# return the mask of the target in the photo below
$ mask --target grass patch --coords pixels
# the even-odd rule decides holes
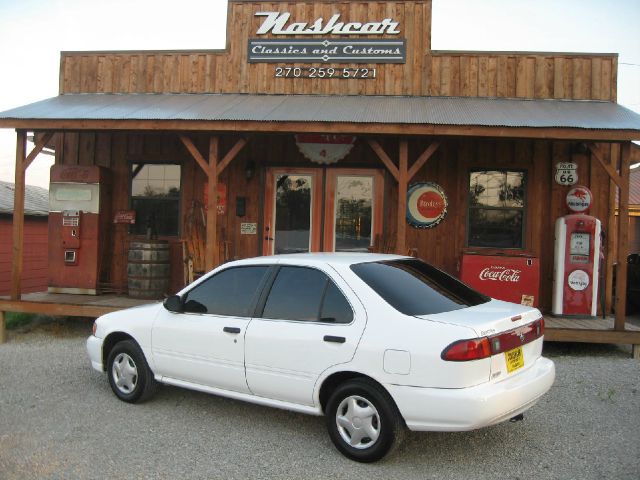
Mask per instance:
[[[5,323],[7,331],[11,332],[15,335],[21,335],[36,332],[53,335],[57,337],[78,336],[87,336],[91,331],[91,327],[93,319],[81,317],[52,316],[40,314],[16,312],[5,312]]]
[[[33,324],[39,320],[40,315],[30,313],[16,312],[5,312],[5,319],[6,329],[13,330],[29,326]]]

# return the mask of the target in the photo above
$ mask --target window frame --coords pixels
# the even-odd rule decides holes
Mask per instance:
[[[129,209],[133,210],[133,183],[134,179],[133,172],[133,168],[134,164],[139,164],[144,166],[149,165],[177,165],[180,169],[180,186],[178,198],[178,207],[177,232],[170,234],[158,234],[158,238],[178,238],[182,235],[183,225],[183,214],[182,210],[183,202],[183,190],[185,170],[182,160],[158,160],[130,159],[128,162],[128,203]],[[146,235],[143,233],[134,233],[131,225],[129,225],[128,232],[129,235],[140,237]],[[136,218],[136,223],[142,219]],[[140,199],[145,197],[136,197]]]
[[[465,234],[464,247],[472,249],[481,249],[495,251],[518,251],[527,249],[528,217],[528,185],[529,171],[525,168],[484,167],[469,168],[466,178],[465,190],[466,194],[466,211]],[[521,245],[516,247],[493,246],[485,245],[480,246],[470,244],[470,214],[472,210],[488,210],[497,211],[522,210]],[[488,172],[493,171],[508,173],[522,173],[524,186],[523,191],[523,207],[507,207],[471,206],[469,199],[470,182],[472,173],[484,172]]]
[[[341,288],[330,274],[323,270],[314,266],[304,265],[281,264],[277,265],[273,265],[271,273],[266,276],[268,280],[266,281],[261,294],[254,311],[254,319],[277,322],[293,322],[299,324],[317,325],[326,326],[348,326],[354,323],[356,315],[354,307],[348,296],[344,293],[344,289]],[[351,311],[351,321],[347,323],[329,322],[320,322],[322,309],[328,288],[328,282],[322,295],[320,306],[318,313],[318,320],[313,321],[294,319],[279,319],[264,317],[264,311],[267,300],[280,270],[287,267],[292,268],[304,268],[318,271],[326,277],[327,281],[332,283],[346,301]]]

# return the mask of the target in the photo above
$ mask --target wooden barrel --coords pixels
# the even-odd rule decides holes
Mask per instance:
[[[168,291],[170,276],[170,254],[168,241],[139,241],[131,242],[128,257],[128,292],[130,297],[144,299],[159,299]]]

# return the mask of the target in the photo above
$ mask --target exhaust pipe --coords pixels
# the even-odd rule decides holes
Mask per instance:
[[[522,413],[519,414],[511,418],[509,421],[513,423],[521,421],[524,419],[524,414]]]

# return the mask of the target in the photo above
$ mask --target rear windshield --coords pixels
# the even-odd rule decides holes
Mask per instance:
[[[413,316],[435,314],[456,310],[489,302],[490,298],[474,290],[448,274],[430,265],[415,259],[407,259],[381,262],[355,264],[350,267],[355,273],[388,303],[401,313]]]

